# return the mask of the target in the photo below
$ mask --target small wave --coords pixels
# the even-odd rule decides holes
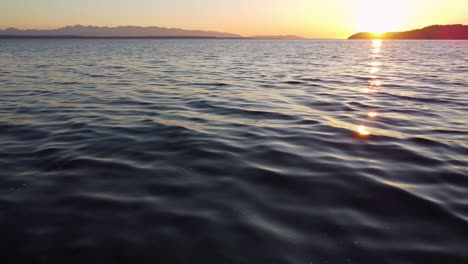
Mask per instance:
[[[82,85],[82,83],[80,82],[68,81],[70,82],[55,82],[52,84],[59,85],[68,85],[66,86],[71,85]]]
[[[286,81],[282,83],[285,83],[283,84],[298,85],[304,85],[305,83],[301,81]]]
[[[449,104],[462,105],[456,101],[447,99],[436,98],[434,97],[429,98],[425,97],[418,97],[401,95],[392,93],[382,92],[382,94],[400,99],[417,102],[435,104]]]
[[[185,85],[194,86],[204,86],[221,87],[230,86],[230,84],[219,82],[204,83],[202,82],[198,82],[194,83],[190,83]]]

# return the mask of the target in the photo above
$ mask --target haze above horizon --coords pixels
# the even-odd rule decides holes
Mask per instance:
[[[78,24],[100,26],[155,26],[175,28],[222,31],[246,36],[259,35],[298,35],[310,38],[345,38],[354,33],[365,31],[376,32],[409,30],[435,24],[468,24],[468,6],[465,0],[448,0],[444,1],[434,0],[358,0],[354,1],[344,0],[315,1],[307,0],[249,0],[227,1],[205,0],[180,0],[176,1],[158,0],[85,0],[81,1],[61,0],[44,0],[39,2],[34,0],[0,0],[0,28],[39,29],[49,29]]]

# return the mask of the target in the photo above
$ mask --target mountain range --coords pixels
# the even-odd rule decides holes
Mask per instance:
[[[46,30],[38,30],[34,29],[28,30],[20,30],[15,28],[11,28],[4,30],[0,30],[0,35],[19,36],[71,36],[94,37],[198,37],[221,38],[240,38],[240,35],[222,32],[195,30],[187,30],[176,28],[150,27],[127,26],[111,27],[83,26],[79,24],[75,26],[69,26],[56,29]]]
[[[34,29],[22,30],[14,28],[9,28],[4,30],[0,30],[0,38],[242,38],[265,39],[303,39],[302,37],[291,35],[256,36],[248,37],[240,36],[242,35],[223,32],[198,30],[187,30],[178,28],[150,27],[129,26],[109,27],[74,25],[76,26],[68,26],[56,29],[46,30],[40,30]]]

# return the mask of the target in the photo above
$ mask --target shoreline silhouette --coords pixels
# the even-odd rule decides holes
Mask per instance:
[[[387,32],[380,34],[373,33],[369,32],[362,32],[352,35],[347,39],[393,39],[412,40],[410,39],[419,40],[468,40],[468,25],[456,24],[454,25],[434,25],[426,27],[421,29],[417,29],[409,31],[397,32]]]

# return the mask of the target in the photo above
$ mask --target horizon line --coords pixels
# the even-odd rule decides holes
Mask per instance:
[[[122,25],[114,26],[101,26],[81,24],[76,24],[74,25],[66,25],[54,28],[24,28],[12,26],[8,26],[0,29],[0,31],[14,30],[23,31],[51,31],[69,28],[79,27],[86,28],[114,29],[123,28],[128,28],[130,27],[146,29],[154,28],[171,30],[194,31],[216,33],[221,34],[236,35],[231,37],[215,37],[207,36],[205,38],[247,39],[286,39],[308,40],[315,39],[319,40],[321,39],[325,40],[330,39],[330,40],[339,39],[346,39],[344,38],[312,37],[305,37],[301,35],[289,34],[257,34],[247,35],[225,31],[221,31],[210,29],[188,29],[180,27],[169,27],[153,25],[149,26]],[[75,35],[73,34],[69,37],[94,37],[98,38],[103,37],[131,38],[135,37],[129,36],[124,35],[120,36],[97,36]],[[174,37],[177,38],[186,37],[190,38],[199,36],[175,36],[161,36],[142,35],[135,38],[139,38],[159,37],[168,38]],[[56,35],[46,35],[49,37],[55,37]],[[26,35],[18,35],[21,36],[28,36]],[[35,35],[27,35],[30,36],[37,36]],[[47,36],[45,35],[37,35],[40,36]],[[57,35],[58,36],[66,36],[64,35]],[[1,36],[8,36],[6,35],[0,35]],[[205,37],[200,35],[201,38]],[[15,34],[10,36],[16,36]]]
[[[7,31],[5,32],[0,32],[0,39],[244,39],[287,40],[333,40],[348,39],[360,34],[370,34],[381,35],[407,32],[409,31],[390,31],[377,34],[372,32],[358,32],[348,38],[325,38],[321,37],[317,38],[305,37],[299,35],[289,34],[263,34],[245,35],[223,31],[196,29],[186,29],[178,27],[146,26],[123,25],[115,26],[103,26],[77,24],[73,25],[67,25],[56,28],[46,29],[33,29],[29,28],[25,29],[18,28],[11,26],[4,29],[0,28],[0,31]],[[75,29],[79,28],[92,29],[124,29],[122,28],[156,29],[193,32],[201,34],[184,34],[180,32],[172,34],[167,32],[159,34],[144,33],[140,35],[139,32],[131,33],[116,32],[118,34],[107,33],[99,34],[75,32],[62,34],[58,33],[54,34],[53,31],[61,30],[66,28]],[[410,31],[419,30],[435,26],[466,26],[460,22],[456,24],[435,24],[417,29],[408,30]],[[21,33],[25,33],[29,31],[51,31],[51,35],[46,32],[42,32],[42,34],[20,34],[8,33],[8,31],[17,31]],[[204,36],[203,33],[209,33]],[[378,39],[378,35],[374,38]]]

